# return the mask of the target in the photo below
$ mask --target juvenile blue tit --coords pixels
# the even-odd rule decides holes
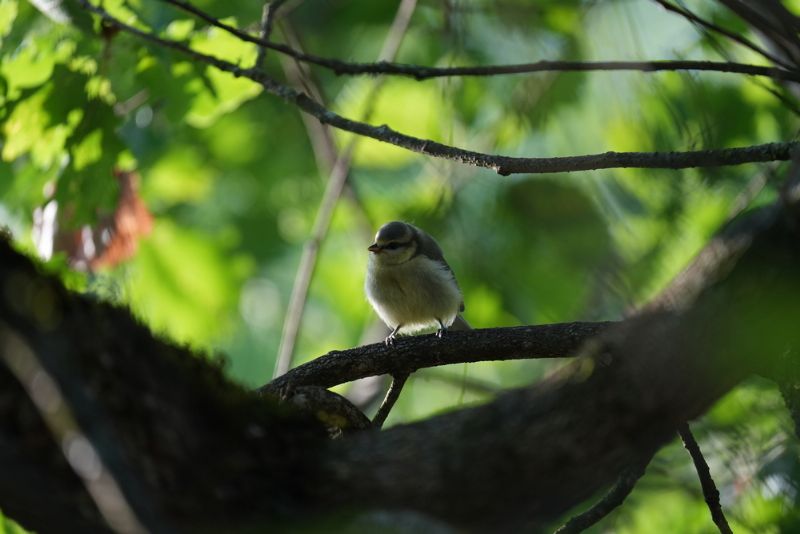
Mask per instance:
[[[395,221],[384,224],[377,232],[374,243],[368,247],[369,257],[365,287],[368,300],[382,320],[393,332],[384,340],[387,345],[392,344],[401,328],[407,333],[438,325],[437,337],[441,337],[448,328],[469,329],[469,325],[457,314],[464,311],[463,297],[453,272],[445,260],[441,248],[429,234],[408,223]]]

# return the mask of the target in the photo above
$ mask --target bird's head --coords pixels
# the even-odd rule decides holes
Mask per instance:
[[[417,235],[414,227],[409,224],[398,221],[394,221],[385,224],[379,229],[375,237],[374,243],[368,247],[371,257],[377,262],[381,264],[391,265],[403,263],[411,259],[416,254],[418,245]]]

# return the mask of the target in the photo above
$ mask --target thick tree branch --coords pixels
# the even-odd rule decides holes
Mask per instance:
[[[101,17],[106,23],[158,45],[178,51],[196,60],[210,65],[239,77],[246,77],[262,85],[266,91],[295,105],[303,111],[317,118],[321,123],[426,155],[490,169],[501,175],[569,172],[613,168],[666,168],[675,169],[695,167],[713,167],[758,162],[789,160],[792,149],[800,145],[796,142],[772,143],[736,148],[678,152],[608,152],[600,154],[546,158],[532,158],[485,154],[407,135],[394,130],[387,125],[375,126],[343,117],[329,110],[303,93],[276,82],[258,69],[245,69],[227,61],[195,51],[178,42],[162,38],[124,23],[86,0],[75,0],[83,7]]]
[[[85,412],[94,408],[83,393],[77,370],[71,367],[71,360],[63,357],[62,348],[35,340],[29,345],[0,320],[0,360],[24,389],[35,406],[56,443],[60,444],[72,469],[80,479],[109,529],[123,533],[137,533],[146,531],[165,532],[169,530],[153,509],[151,501],[146,497],[141,479],[120,456],[113,440],[108,432],[108,425],[93,425],[87,429],[82,428],[78,420],[102,419],[102,414]]]
[[[703,413],[712,403],[752,372],[770,374],[788,347],[800,347],[800,335],[795,322],[800,283],[795,274],[800,263],[797,235],[775,217],[755,218],[724,233],[721,240],[731,244],[698,257],[703,264],[715,263],[718,270],[691,305],[668,311],[652,311],[614,326],[602,335],[589,354],[574,361],[564,372],[540,385],[500,395],[494,402],[375,433],[362,433],[328,448],[327,475],[351,491],[338,502],[367,506],[409,508],[475,528],[515,529],[537,527],[611,483],[626,464],[644,461],[672,438],[682,423]],[[330,486],[319,488],[322,495],[334,490]],[[709,271],[689,269],[696,274]]]
[[[297,479],[300,465],[290,458],[309,453],[327,435],[319,422],[257,398],[226,380],[219,368],[185,349],[163,343],[133,319],[127,311],[67,292],[54,277],[42,275],[27,258],[12,250],[8,242],[0,238],[0,451],[0,470],[21,475],[0,485],[0,508],[28,528],[39,531],[84,532],[107,531],[104,521],[75,471],[98,483],[98,467],[107,466],[150,531],[162,531],[163,522],[148,521],[148,510],[155,510],[181,531],[225,517],[231,528],[236,521],[240,502],[250,510],[274,515],[292,501],[288,495],[302,495],[305,482]],[[57,420],[46,424],[31,397],[36,398],[43,410],[68,409],[102,460],[96,464],[85,444],[70,445],[69,429],[62,414],[55,412]],[[52,380],[51,386],[40,376],[30,378],[29,396],[16,377],[28,375],[11,369],[29,367],[35,356]],[[267,466],[270,457],[283,458],[288,464]],[[47,499],[42,499],[42,488],[47,488]],[[52,501],[54,516],[47,513]],[[58,425],[53,433],[47,425]]]
[[[231,386],[217,369],[186,351],[157,340],[124,311],[67,293],[53,278],[39,274],[30,262],[0,242],[0,320],[35,350],[49,343],[63,348],[60,358],[76,366],[73,383],[80,384],[88,406],[81,427],[100,427],[114,437],[122,456],[146,482],[148,497],[180,527],[207,526],[215,520],[250,522],[254,517],[286,518],[345,507],[414,510],[473,528],[507,529],[539,526],[611,484],[626,465],[647,460],[684,422],[700,414],[745,377],[755,372],[772,374],[800,345],[796,319],[800,296],[798,232],[780,204],[734,224],[701,253],[667,297],[641,315],[610,327],[562,372],[540,384],[501,394],[495,401],[380,432],[364,431],[329,443],[318,423]],[[522,340],[511,331],[455,333],[433,344],[428,336],[402,340],[390,351],[380,347],[393,364],[381,360],[374,345],[324,357],[324,364],[293,373],[293,384],[309,380],[329,385],[366,372],[393,372],[409,365],[401,356],[425,365],[470,361],[476,347],[483,347],[482,360],[497,354],[506,342],[507,354],[528,357],[543,342],[541,326]],[[87,496],[29,399],[5,365],[0,366],[0,466],[7,471],[30,465],[48,467],[43,474],[57,490],[55,501],[76,511],[64,530],[79,530],[79,523],[96,524],[80,504]],[[41,497],[27,487],[17,491],[0,483],[0,505],[31,528],[44,530],[53,524],[40,513]],[[169,45],[239,75],[247,72],[275,93],[318,110],[311,100],[259,74],[178,46]],[[413,352],[424,346],[442,361]],[[18,465],[5,465],[21,456],[27,461]],[[363,362],[353,358],[358,355],[372,355]],[[552,344],[565,351],[561,338]],[[463,354],[449,353],[451,344]],[[353,369],[341,368],[345,359]]]
[[[580,347],[588,340],[614,324],[609,322],[569,323],[460,331],[450,331],[444,339],[431,335],[404,337],[397,340],[393,346],[387,348],[382,342],[341,351],[333,351],[295,368],[259,389],[261,393],[277,392],[286,387],[311,385],[329,387],[366,377],[387,374],[408,374],[422,368],[459,363],[493,360],[505,360],[539,358],[557,358],[574,356]]]
[[[97,510],[95,504],[72,471],[62,468],[63,457],[57,449],[48,455],[41,450],[46,448],[41,442],[23,443],[18,436],[3,429],[0,433],[0,465],[4,471],[0,481],[0,502],[3,514],[32,529],[42,532],[79,532],[83,533],[108,532],[108,527]],[[21,409],[16,417],[32,416]],[[43,488],[47,488],[47,498],[43,500]],[[5,395],[9,396],[11,390],[4,390]],[[48,438],[46,432],[41,438]],[[42,461],[45,457],[52,461]],[[24,398],[21,393],[17,398]]]
[[[472,528],[510,529],[542,526],[612,483],[630,463],[644,462],[673,437],[680,425],[702,413],[741,380],[754,372],[772,376],[800,346],[796,315],[800,294],[798,232],[780,203],[721,232],[714,248],[704,250],[684,275],[700,278],[688,287],[693,299],[668,299],[662,306],[608,328],[560,373],[537,385],[500,394],[494,401],[379,432],[363,431],[328,442],[319,423],[241,391],[201,358],[157,340],[124,311],[68,293],[54,279],[38,274],[29,261],[0,242],[0,319],[33,349],[51,342],[62,348],[61,358],[79,371],[70,379],[82,384],[89,405],[82,426],[101,425],[115,438],[121,454],[145,480],[148,497],[181,529],[223,518],[247,522],[257,516],[278,520],[347,507],[413,510]],[[401,339],[392,350],[370,346],[324,357],[325,365],[298,367],[294,379],[328,385],[373,372],[390,372],[423,364],[471,361],[507,351],[507,355],[574,353],[579,340],[589,337],[581,324],[571,337],[565,324],[494,331],[456,332],[436,342],[429,336]],[[41,421],[21,414],[37,412],[5,367],[0,365],[0,445],[11,444],[12,452],[0,446],[0,468],[20,469],[6,463],[24,454],[28,465],[44,465],[62,506],[86,500],[85,492],[63,460],[62,449],[49,439]],[[50,525],[36,493],[0,484],[0,506],[28,527],[43,530]],[[71,528],[88,519],[77,506]],[[423,345],[433,357],[422,357]],[[573,342],[556,339],[557,332]]]
[[[344,433],[363,430],[371,428],[372,424],[368,418],[355,406],[348,400],[342,396],[323,388],[314,386],[302,386],[294,388],[290,388],[282,393],[281,397],[283,401],[288,401],[294,406],[309,414],[326,426],[334,436]]]

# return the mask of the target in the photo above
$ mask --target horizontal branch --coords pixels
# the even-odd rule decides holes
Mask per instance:
[[[770,376],[790,363],[795,369],[800,336],[796,318],[800,296],[798,228],[787,203],[781,203],[738,220],[716,238],[716,246],[702,250],[694,264],[676,286],[693,295],[690,299],[669,298],[658,307],[605,328],[559,373],[538,384],[501,393],[492,400],[385,430],[345,432],[341,439],[329,440],[320,421],[232,385],[210,361],[156,338],[124,310],[66,290],[55,276],[42,274],[32,263],[0,239],[0,320],[38,356],[58,346],[59,358],[42,358],[47,365],[67,365],[71,372],[51,374],[67,403],[81,402],[81,426],[106,432],[127,465],[142,476],[145,496],[176,530],[195,531],[224,520],[228,529],[291,530],[299,520],[328,512],[341,519],[343,510],[406,510],[439,518],[472,530],[533,531],[615,482],[623,468],[646,460],[672,438],[681,424],[705,412],[715,401],[752,373]],[[0,484],[0,507],[32,530],[52,531],[54,505],[63,530],[84,532],[97,514],[86,510],[87,494],[63,456],[81,459],[51,439],[30,398],[3,362],[20,355],[19,347],[0,341],[0,391],[0,471],[18,474],[17,484]],[[451,344],[473,343],[490,355],[505,347],[511,352],[574,353],[582,330],[572,338],[564,325],[454,333],[439,341],[425,335],[400,340],[393,349],[370,346],[325,357],[329,367],[366,365],[355,356],[380,350],[386,369],[430,352],[445,357]],[[341,401],[324,415],[336,423]],[[568,338],[565,343],[545,334],[548,328]],[[324,367],[314,381],[334,380]],[[40,487],[55,488],[43,502]],[[261,517],[282,524],[254,525]],[[356,413],[354,429],[367,423]],[[40,388],[40,400],[53,395]],[[311,377],[298,372],[298,383]],[[470,361],[451,355],[450,362]]]
[[[412,373],[418,369],[451,364],[496,360],[508,360],[542,358],[556,358],[573,356],[585,341],[597,335],[614,323],[608,322],[578,322],[544,325],[511,327],[448,332],[444,338],[428,335],[399,338],[393,346],[386,347],[382,342],[341,351],[333,351],[293,369],[259,389],[262,393],[279,391],[284,388],[310,385],[329,387],[366,377],[387,374],[397,375]]]
[[[800,262],[796,232],[779,217],[754,217],[719,236],[727,245],[699,253],[698,260],[716,268],[690,270],[705,281],[704,287],[687,306],[652,310],[611,326],[591,343],[585,352],[546,382],[500,394],[492,402],[446,413],[411,424],[399,425],[379,433],[361,432],[343,441],[330,443],[323,466],[329,477],[320,477],[319,495],[329,495],[338,488],[348,488],[336,495],[342,505],[416,510],[475,530],[540,531],[546,523],[614,482],[626,465],[643,464],[661,447],[673,439],[679,426],[705,412],[714,402],[752,373],[768,373],[785,354],[800,347],[800,331],[796,326],[797,301],[800,297],[800,280],[795,276]]]
[[[724,72],[769,77],[781,80],[800,82],[800,74],[787,69],[731,62],[679,60],[633,61],[542,61],[516,64],[481,66],[434,67],[384,61],[376,62],[350,62],[304,53],[284,44],[272,42],[250,34],[223,22],[183,0],[165,0],[165,1],[196,16],[211,25],[220,28],[244,41],[277,51],[300,61],[328,69],[339,75],[398,75],[421,80],[444,77],[473,76],[477,77],[559,71],[575,72],[588,71],[635,71],[646,72],[691,70]]]
[[[172,49],[238,77],[245,77],[259,83],[266,91],[295,105],[303,111],[315,117],[323,124],[429,156],[455,161],[472,166],[491,169],[501,175],[554,173],[616,168],[662,168],[673,169],[735,165],[747,163],[789,160],[792,150],[800,145],[796,142],[782,142],[734,148],[679,152],[607,152],[598,154],[544,158],[535,158],[494,155],[463,149],[434,141],[415,137],[396,131],[386,125],[376,126],[346,118],[326,108],[305,94],[275,81],[259,69],[245,69],[235,64],[194,50],[176,41],[161,38],[151,33],[128,25],[86,0],[76,0],[80,5],[101,17],[106,23],[158,45]]]
[[[554,61],[543,60],[538,62],[501,65],[444,67],[433,67],[384,62],[374,63],[349,63],[345,69],[336,74],[388,74],[401,75],[420,80],[443,77],[466,76],[480,77],[513,74],[521,74],[541,72],[631,71],[648,72],[681,71],[708,71],[763,76],[786,81],[800,82],[800,73],[778,68],[731,62],[684,60],[620,61],[568,61],[564,60]]]

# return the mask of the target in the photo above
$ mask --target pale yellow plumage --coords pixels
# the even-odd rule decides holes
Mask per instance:
[[[390,222],[381,227],[370,250],[365,289],[368,299],[379,316],[394,331],[385,341],[390,344],[400,330],[407,333],[434,326],[439,326],[438,336],[455,322],[459,312],[464,310],[462,295],[454,275],[435,240],[417,227],[403,222]],[[461,328],[469,326],[459,316],[458,323]]]

